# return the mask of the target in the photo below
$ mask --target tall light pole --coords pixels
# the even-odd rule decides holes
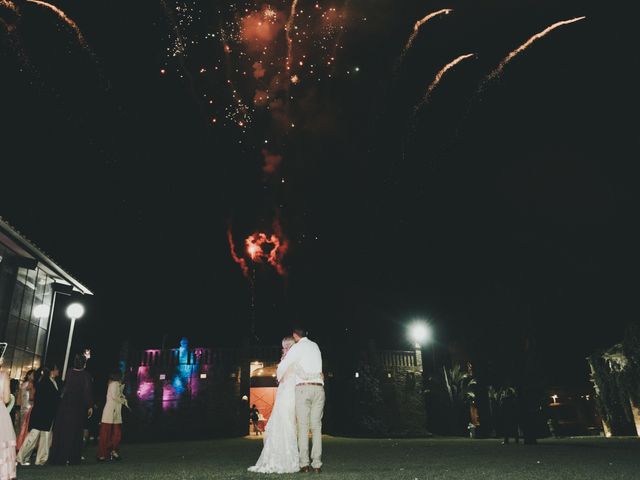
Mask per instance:
[[[426,322],[417,320],[410,324],[408,332],[409,338],[413,344],[416,352],[417,362],[419,367],[422,368],[422,346],[432,341],[433,333],[432,328]]]
[[[75,321],[83,316],[85,310],[82,304],[78,303],[72,303],[67,307],[66,312],[71,321],[67,347],[65,357],[64,365],[62,375],[62,380],[65,380],[68,363],[72,341],[74,330],[75,325]]]

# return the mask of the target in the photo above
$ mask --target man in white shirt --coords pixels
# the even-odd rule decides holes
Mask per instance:
[[[321,473],[322,437],[322,419],[325,400],[324,381],[322,370],[322,358],[320,350],[316,343],[308,339],[306,331],[301,328],[295,328],[293,332],[294,344],[279,365],[277,371],[277,377],[279,381],[290,366],[294,367],[296,382],[296,416],[298,428],[298,444],[301,472],[309,472],[312,468],[317,473]],[[311,468],[309,454],[309,429],[312,434]]]

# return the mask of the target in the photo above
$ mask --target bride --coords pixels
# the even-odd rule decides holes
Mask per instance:
[[[248,468],[250,472],[269,473],[294,473],[299,471],[299,458],[297,442],[295,411],[295,376],[293,367],[288,369],[282,378],[277,390],[274,407],[265,429],[263,450],[255,466]],[[293,337],[288,336],[282,340],[282,360],[286,356],[290,348],[295,343]]]

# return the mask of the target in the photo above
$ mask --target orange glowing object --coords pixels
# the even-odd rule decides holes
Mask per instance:
[[[487,78],[488,80],[492,80],[500,75],[507,64],[516,56],[530,47],[533,43],[542,38],[557,28],[575,23],[586,19],[585,15],[571,19],[557,22],[544,29],[544,30],[532,36],[523,44],[511,52],[503,59],[495,70],[491,72]]]

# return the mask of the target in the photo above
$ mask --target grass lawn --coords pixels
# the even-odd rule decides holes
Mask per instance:
[[[600,438],[552,439],[542,441],[537,445],[501,445],[498,440],[440,439],[413,439],[407,440],[385,439],[351,439],[326,437],[324,443],[324,456],[323,479],[365,480],[374,479],[411,480],[532,479],[617,479],[640,479],[640,438],[604,439]],[[259,439],[241,439],[122,445],[123,461],[98,464],[94,461],[95,449],[89,448],[85,455],[88,459],[84,465],[72,467],[19,467],[18,479],[68,480],[79,479],[172,479],[249,479],[314,477],[315,474],[265,475],[246,473],[246,468],[254,463],[259,455],[262,443]]]

